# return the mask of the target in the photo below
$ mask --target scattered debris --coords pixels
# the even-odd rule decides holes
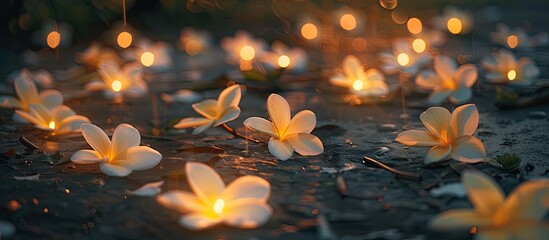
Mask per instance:
[[[338,172],[335,168],[327,167],[323,167],[320,172],[323,173],[334,174]]]
[[[505,154],[497,156],[495,159],[499,164],[502,168],[508,171],[512,171],[518,168],[521,162],[521,159],[515,154],[509,153],[505,153]]]
[[[414,180],[418,180],[421,179],[421,173],[408,172],[395,169],[388,166],[372,158],[365,156],[363,162],[366,165],[370,165],[372,162],[375,166],[380,167],[395,174],[400,177],[407,178]]]
[[[433,197],[450,196],[461,198],[467,196],[466,190],[465,189],[462,183],[458,182],[456,183],[451,183],[435,188],[431,189],[430,193]]]
[[[529,117],[533,119],[542,119],[546,118],[547,115],[546,112],[542,111],[533,111],[529,113]]]
[[[128,194],[138,196],[146,197],[150,197],[155,196],[161,192],[161,188],[160,187],[164,184],[164,180],[156,182],[148,183],[135,190],[131,191],[127,191]]]
[[[39,148],[39,147],[23,136],[22,135],[19,139],[20,142],[26,147],[31,150],[35,150]]]
[[[35,175],[23,176],[14,176],[13,178],[16,180],[21,180],[34,181],[38,181],[39,179],[40,174],[33,174]]]
[[[397,126],[394,124],[383,124],[379,126],[378,129],[380,131],[388,132],[392,132],[397,130]]]

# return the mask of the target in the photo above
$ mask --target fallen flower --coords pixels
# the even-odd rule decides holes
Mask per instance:
[[[534,36],[529,36],[524,28],[517,27],[512,29],[502,23],[496,24],[496,32],[490,32],[490,39],[495,43],[506,47],[512,49],[516,48],[519,49],[525,49],[530,50],[535,47],[547,45],[549,41],[549,35],[546,33],[540,33]]]
[[[129,48],[125,51],[123,55],[127,60],[132,61],[136,61],[140,62],[144,66],[156,70],[163,70],[167,69],[172,66],[172,59],[171,54],[172,50],[170,45],[165,42],[160,41],[156,42],[147,39],[141,38],[136,42],[135,47]]]
[[[32,81],[39,86],[47,88],[52,86],[54,79],[51,73],[45,69],[41,69],[32,71],[26,68],[14,72],[10,74],[9,78],[13,79],[22,78],[27,79]]]
[[[478,75],[476,66],[472,64],[467,64],[457,67],[456,61],[449,57],[440,55],[434,59],[434,71],[430,70],[425,70],[419,73],[416,77],[416,84],[423,88],[432,89],[433,91],[429,97],[428,102],[433,105],[438,105],[448,98],[453,104],[461,104],[469,101],[472,95],[472,90],[470,89],[477,80]]]
[[[379,60],[384,64],[380,67],[386,74],[390,74],[403,73],[413,76],[423,67],[427,65],[431,60],[431,56],[425,52],[419,53],[413,50],[412,46],[412,42],[408,39],[401,39],[394,42],[393,45],[392,52],[390,53],[384,52],[379,54]]]
[[[473,14],[469,11],[460,9],[454,6],[448,6],[444,8],[444,9],[442,14],[431,19],[432,25],[438,29],[442,30],[446,30],[453,34],[465,34],[470,33],[474,26],[474,19]]]
[[[86,66],[89,68],[94,69],[98,68],[101,62],[111,62],[120,63],[121,61],[117,53],[113,49],[102,46],[100,43],[94,42],[90,44],[90,46],[81,52],[78,52],[75,57],[77,62]]]
[[[109,61],[100,63],[97,71],[104,82],[94,82],[86,84],[86,89],[93,91],[102,90],[107,98],[114,98],[121,95],[121,94],[130,97],[140,97],[144,95],[148,92],[148,86],[143,77],[143,70],[141,66],[136,63],[131,63],[120,66],[114,62]]]
[[[529,58],[523,57],[517,60],[513,53],[503,49],[501,49],[497,52],[484,58],[481,62],[482,67],[488,72],[485,75],[487,82],[495,84],[531,85],[535,79],[539,78],[540,72],[534,61]]]
[[[28,113],[20,110],[16,110],[16,114],[22,118],[34,124],[36,128],[44,130],[51,131],[51,135],[57,136],[61,136],[73,133],[78,133],[81,131],[80,126],[84,123],[90,123],[90,120],[84,116],[78,115],[69,107],[65,105],[61,105],[51,109],[46,108],[43,104],[30,104]]]
[[[164,206],[182,213],[188,213],[179,218],[179,224],[191,230],[200,230],[211,227],[222,222],[232,227],[249,229],[258,227],[267,222],[272,214],[272,210],[267,201],[270,195],[270,183],[260,177],[252,176],[243,176],[236,179],[226,186],[217,172],[206,164],[190,162],[186,164],[185,170],[188,182],[194,194],[179,190],[175,190],[167,192],[158,196],[157,201]]]
[[[193,104],[192,106],[194,110],[203,116],[198,118],[185,118],[173,126],[175,128],[181,129],[185,128],[196,127],[193,132],[193,134],[199,134],[212,127],[216,127],[238,118],[241,111],[238,106],[241,98],[241,89],[239,85],[234,85],[227,88],[220,93],[218,100],[208,99],[198,103]]]
[[[338,73],[330,78],[330,82],[334,85],[349,89],[354,94],[360,97],[372,96],[377,97],[387,94],[389,92],[389,88],[385,81],[385,77],[382,72],[377,69],[373,68],[364,71],[363,66],[359,59],[353,55],[348,55],[343,60],[343,65],[342,69],[343,73]]]
[[[119,124],[112,135],[112,143],[104,131],[95,125],[88,123],[81,125],[83,137],[94,150],[80,150],[74,153],[71,157],[71,161],[80,164],[90,164],[99,163],[102,172],[110,176],[126,176],[135,170],[146,170],[154,167],[160,162],[162,155],[152,148],[145,146],[139,146],[141,139],[140,132],[129,124]]]
[[[14,82],[15,92],[18,98],[10,96],[0,96],[0,107],[7,108],[13,108],[20,109],[24,111],[29,111],[29,105],[37,103],[45,106],[49,108],[53,108],[62,104],[63,102],[63,97],[60,91],[54,90],[47,90],[43,91],[39,94],[35,83],[31,80],[25,77],[17,77]]]
[[[161,192],[161,188],[160,188],[164,183],[164,181],[160,181],[156,182],[148,183],[135,190],[131,191],[126,191],[129,193],[128,194],[137,196],[150,197],[155,196]]]
[[[227,58],[227,62],[233,64],[237,64],[244,60],[246,62],[251,61],[257,57],[261,57],[264,53],[266,46],[265,41],[260,39],[255,39],[247,32],[243,31],[239,31],[232,37],[226,37],[222,39],[220,45],[228,54]]]
[[[271,121],[258,117],[250,117],[243,122],[245,126],[254,131],[261,132],[270,135],[271,137],[268,143],[269,152],[279,159],[284,161],[292,157],[294,151],[304,156],[313,156],[318,155],[324,151],[322,143],[320,139],[310,133],[314,130],[316,123],[316,116],[312,111],[308,110],[299,111],[292,119],[288,102],[281,96],[277,94],[271,94],[267,101],[267,108]]]
[[[429,132],[417,130],[410,130],[400,133],[395,139],[400,143],[409,146],[432,146],[425,158],[426,164],[442,161],[448,156],[453,159],[464,162],[473,163],[481,161],[485,156],[485,150],[484,146],[480,140],[472,135],[477,130],[479,119],[479,114],[477,108],[474,104],[467,104],[459,107],[454,110],[452,114],[446,109],[441,107],[432,107],[428,109],[419,116],[421,120]]]
[[[272,52],[268,52],[261,56],[260,61],[265,63],[265,67],[271,70],[279,68],[283,68],[293,73],[302,73],[307,70],[308,62],[308,57],[306,52],[301,48],[297,47],[291,48],[287,46],[283,43],[279,41],[272,42]]]
[[[434,217],[430,222],[430,228],[441,231],[452,230],[468,230],[474,227],[476,230],[475,239],[546,239],[549,234],[549,224],[545,221],[543,221],[548,209],[547,199],[549,199],[549,179],[531,180],[523,183],[517,187],[510,193],[506,199],[502,190],[493,179],[480,172],[474,171],[465,171],[462,176],[462,182],[468,194],[468,198],[475,209],[455,209],[446,211]]]

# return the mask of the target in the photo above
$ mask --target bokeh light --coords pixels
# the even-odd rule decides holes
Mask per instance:
[[[117,40],[118,45],[122,48],[128,48],[132,43],[133,39],[132,35],[129,32],[123,31],[118,35]]]
[[[407,27],[410,33],[415,34],[417,34],[421,33],[422,29],[422,21],[417,18],[410,18],[407,23]]]
[[[349,31],[355,29],[357,25],[357,21],[355,17],[351,14],[345,14],[341,16],[340,20],[340,24],[342,28]]]
[[[316,26],[312,23],[307,23],[303,25],[301,29],[301,33],[304,38],[310,40],[315,39],[318,35],[318,30]]]

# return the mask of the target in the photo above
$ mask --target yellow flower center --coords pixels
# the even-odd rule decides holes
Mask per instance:
[[[224,206],[225,204],[223,199],[217,199],[214,204],[213,209],[213,211],[217,214],[221,214],[222,210],[223,212]]]
[[[117,92],[121,91],[122,87],[122,82],[118,80],[114,80],[111,85],[112,90],[116,92]]]
[[[510,70],[509,72],[508,70],[507,77],[510,81],[517,79],[516,78],[516,76],[517,74],[515,70]]]
[[[410,60],[410,58],[408,54],[404,53],[400,53],[397,57],[397,61],[401,66],[405,66],[409,64]]]
[[[355,80],[353,83],[353,89],[358,91],[363,89],[364,85],[363,81],[361,80]]]
[[[248,45],[246,45],[240,49],[240,57],[245,61],[250,61],[254,58],[256,53],[254,48]]]
[[[278,64],[281,68],[285,68],[289,66],[291,61],[289,57],[286,55],[281,55],[278,59]]]
[[[48,127],[53,130],[53,128],[54,130],[56,125],[54,121],[50,121]]]

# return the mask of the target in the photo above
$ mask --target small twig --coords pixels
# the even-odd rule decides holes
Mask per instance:
[[[263,143],[262,141],[246,136],[239,133],[234,129],[230,127],[226,124],[222,124],[221,126],[227,131],[233,135],[233,136],[245,139],[249,141],[251,141],[257,143]]]
[[[31,150],[35,150],[40,148],[39,147],[23,136],[22,135],[19,139],[20,142],[26,147]]]
[[[365,164],[367,164],[367,161],[373,163],[379,167],[380,167],[397,175],[398,176],[415,180],[419,180],[421,177],[421,173],[408,172],[395,169],[384,164],[372,158],[365,156],[363,162]]]

